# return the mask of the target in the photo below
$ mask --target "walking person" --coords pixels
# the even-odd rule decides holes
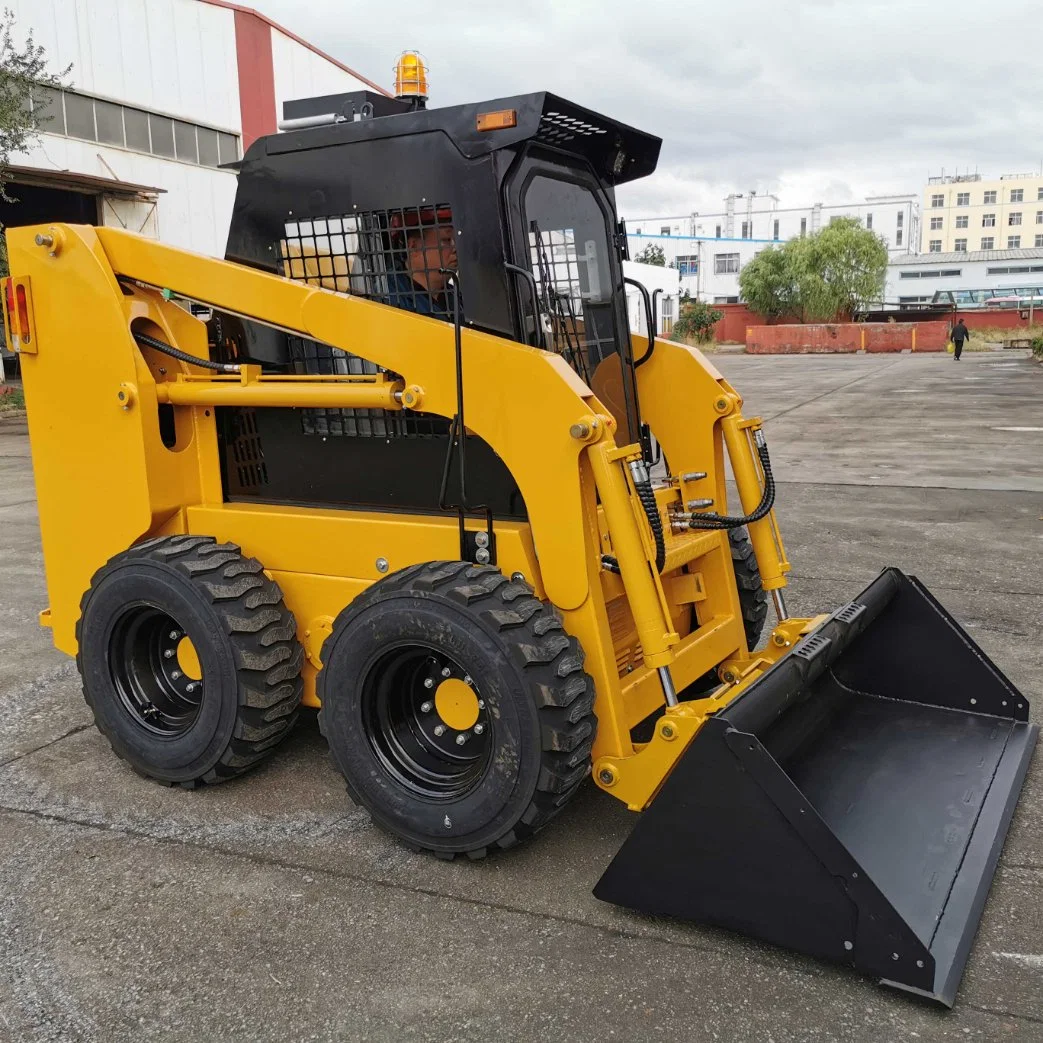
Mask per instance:
[[[954,346],[954,361],[959,361],[962,353],[964,342],[968,340],[970,336],[969,331],[961,317],[952,329],[950,336]]]

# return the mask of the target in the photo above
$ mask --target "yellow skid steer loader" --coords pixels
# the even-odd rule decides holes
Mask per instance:
[[[790,618],[782,595],[789,566],[775,517],[772,466],[760,420],[742,415],[742,398],[697,350],[629,334],[614,186],[654,171],[660,140],[542,92],[430,111],[363,94],[324,100],[302,128],[258,140],[243,158],[226,260],[207,259],[114,229],[60,225],[10,230],[5,327],[21,356],[50,604],[40,620],[78,664],[97,726],[133,769],[164,784],[190,787],[238,776],[286,738],[301,705],[317,707],[334,763],[374,821],[420,851],[477,858],[525,839],[547,824],[588,778],[641,816],[594,893],[632,909],[717,924],[833,961],[951,1005],[1036,739],[1025,700],[915,578],[889,567],[848,605],[816,618]],[[759,650],[770,597],[777,620]],[[639,284],[650,331],[656,303]],[[729,506],[725,454],[739,493]]]

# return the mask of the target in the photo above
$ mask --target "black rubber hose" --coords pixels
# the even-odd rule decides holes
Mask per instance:
[[[216,362],[206,359],[195,357],[151,336],[132,330],[135,339],[139,344],[147,346],[161,353],[184,362],[204,368],[227,373],[239,373],[241,367],[237,364]]]
[[[730,516],[711,513],[693,515],[688,521],[689,529],[709,529],[716,530],[737,528],[760,520],[767,516],[774,506],[776,491],[770,460],[766,444],[762,441],[756,446],[761,463],[765,480],[764,491],[760,504],[747,516]]]
[[[656,569],[658,573],[662,572],[665,565],[666,553],[665,540],[663,526],[654,491],[650,480],[638,480],[632,476],[634,487],[648,520],[654,539],[656,550]]]

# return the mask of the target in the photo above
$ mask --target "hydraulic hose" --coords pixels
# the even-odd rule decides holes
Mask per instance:
[[[656,570],[660,574],[665,566],[666,554],[665,538],[662,521],[648,471],[643,461],[632,461],[629,466],[633,485],[647,518],[654,539],[656,550]]]
[[[762,432],[757,430],[754,437],[765,480],[763,495],[760,504],[747,516],[730,516],[711,513],[698,513],[686,517],[688,529],[707,529],[716,530],[737,528],[759,521],[768,515],[774,506],[776,491],[767,445]]]
[[[165,355],[196,366],[225,373],[239,373],[241,367],[237,364],[216,362],[193,356],[146,334],[136,331],[132,331],[135,340],[140,344],[151,348]]]

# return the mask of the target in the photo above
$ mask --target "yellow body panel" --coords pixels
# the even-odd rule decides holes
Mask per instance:
[[[53,248],[35,246],[36,228],[8,231],[11,270],[31,288],[36,350],[22,359],[50,605],[45,613],[58,647],[74,654],[80,601],[97,569],[129,546],[148,537],[193,532],[237,543],[279,583],[305,649],[305,702],[313,706],[322,645],[340,611],[380,576],[415,563],[460,556],[456,515],[420,515],[224,502],[214,409],[226,405],[412,408],[449,417],[456,412],[454,329],[437,320],[177,250],[118,230],[60,226],[48,230]],[[630,730],[665,703],[659,668],[667,668],[678,692],[722,662],[745,681],[770,661],[747,649],[726,531],[671,533],[669,517],[691,499],[713,499],[718,512],[727,508],[724,455],[727,442],[744,510],[760,501],[762,477],[748,437],[758,422],[742,420],[741,399],[699,352],[663,341],[637,373],[643,410],[676,475],[706,471],[706,478],[679,479],[655,492],[666,532],[666,563],[661,575],[654,568],[655,548],[627,468],[639,450],[615,442],[619,366],[599,368],[589,387],[556,355],[464,328],[462,333],[467,427],[494,448],[522,490],[529,521],[496,521],[497,565],[506,574],[519,573],[560,611],[567,630],[581,642],[596,690],[596,780],[633,808],[646,804],[712,705],[722,705],[743,686],[740,682],[668,711],[677,731],[635,746]],[[130,325],[200,358],[207,355],[205,326],[159,291],[169,286],[175,293],[357,354],[395,375],[359,378],[272,378],[247,365],[239,376],[216,376],[136,344]],[[766,586],[782,586],[788,568],[772,515],[750,528]],[[177,442],[162,444],[159,406],[173,410]],[[602,568],[602,554],[618,560],[619,576]]]

